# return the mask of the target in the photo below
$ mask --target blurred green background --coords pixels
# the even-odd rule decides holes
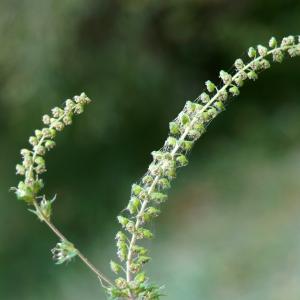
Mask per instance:
[[[14,173],[15,164],[20,160],[19,150],[27,145],[27,137],[41,125],[41,116],[70,96],[85,91],[94,101],[80,118],[58,138],[58,146],[48,157],[48,172],[45,176],[47,196],[57,195],[53,222],[102,270],[108,272],[108,261],[115,256],[114,235],[118,228],[116,216],[127,204],[131,184],[145,172],[151,159],[150,152],[161,147],[168,132],[168,122],[174,118],[187,100],[195,98],[202,90],[206,79],[216,80],[220,69],[229,70],[235,58],[240,57],[249,46],[267,42],[269,37],[299,34],[300,16],[300,2],[288,0],[172,0],[166,1],[152,0],[0,0],[0,197],[0,299],[51,300],[106,299],[97,281],[79,260],[65,266],[56,266],[51,260],[50,249],[56,244],[56,237],[7,191],[18,183]],[[147,267],[153,281],[165,285],[166,299],[213,300],[265,300],[300,299],[300,238],[299,234],[300,218],[300,96],[299,80],[300,58],[284,62],[261,75],[259,81],[245,86],[240,97],[210,127],[207,134],[197,143],[190,158],[191,164],[180,173],[161,216],[152,226],[156,237],[149,245],[154,260]]]

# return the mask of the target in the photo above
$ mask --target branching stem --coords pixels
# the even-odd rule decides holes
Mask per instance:
[[[88,268],[98,277],[101,282],[103,282],[102,281],[106,283],[110,286],[113,286],[112,282],[95,267],[81,252],[77,249],[77,255]],[[61,241],[68,241],[67,239],[53,223],[47,218],[45,216],[36,201],[34,201],[34,206],[36,210],[42,218],[45,223],[52,231]]]

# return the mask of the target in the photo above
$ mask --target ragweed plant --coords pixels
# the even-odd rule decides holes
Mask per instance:
[[[151,300],[159,299],[162,294],[161,288],[150,283],[144,271],[144,265],[151,260],[148,252],[143,243],[143,239],[151,239],[154,235],[146,225],[160,214],[160,205],[167,200],[166,192],[171,186],[171,182],[176,176],[177,169],[186,166],[188,162],[187,156],[194,144],[205,132],[207,127],[216,116],[225,110],[230,98],[238,96],[245,81],[250,80],[256,81],[260,72],[270,68],[272,62],[281,63],[285,56],[295,57],[300,55],[300,36],[290,36],[283,38],[279,43],[273,36],[269,41],[268,47],[261,45],[250,47],[247,54],[248,58],[245,62],[240,58],[235,61],[233,75],[222,70],[219,74],[222,84],[218,86],[210,80],[206,81],[206,89],[193,101],[187,101],[183,109],[175,119],[169,123],[169,135],[161,149],[152,152],[153,160],[146,173],[139,182],[132,185],[130,199],[124,213],[117,218],[122,227],[115,237],[119,262],[110,261],[111,270],[119,276],[113,282],[97,270],[77,248],[60,233],[51,221],[52,204],[55,198],[48,200],[45,195],[40,194],[44,182],[38,176],[46,171],[44,158],[45,152],[55,147],[54,138],[56,133],[71,123],[73,114],[79,114],[90,100],[84,93],[71,100],[67,100],[64,109],[56,108],[52,109],[52,117],[45,115],[43,121],[46,127],[41,130],[36,130],[35,135],[29,138],[32,150],[24,149],[20,151],[23,158],[22,164],[17,165],[17,174],[24,176],[24,180],[20,182],[15,190],[17,197],[28,204],[41,221],[47,224],[58,237],[60,241],[52,251],[54,258],[59,263],[63,263],[77,256],[98,276],[110,299]]]

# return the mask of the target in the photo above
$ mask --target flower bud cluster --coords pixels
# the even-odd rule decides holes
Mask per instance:
[[[167,199],[166,190],[170,188],[171,182],[176,176],[177,169],[188,164],[187,154],[191,149],[196,140],[203,135],[209,123],[221,112],[225,109],[229,97],[240,95],[240,89],[247,79],[256,80],[259,72],[270,68],[269,56],[271,56],[274,62],[281,62],[286,51],[291,57],[300,55],[300,41],[292,37],[286,37],[278,44],[275,38],[270,38],[269,47],[261,45],[249,48],[248,53],[250,61],[246,62],[239,58],[234,63],[236,73],[230,74],[222,70],[219,75],[224,85],[219,88],[210,80],[206,81],[206,90],[194,102],[188,101],[176,119],[169,124],[170,133],[162,149],[152,152],[153,160],[149,167],[147,172],[142,178],[139,184],[132,184],[131,196],[127,207],[128,215],[117,217],[124,231],[119,231],[116,237],[119,258],[121,262],[126,263],[124,267],[114,262],[110,263],[112,270],[116,273],[125,272],[126,278],[119,277],[116,282],[116,288],[114,292],[121,297],[137,299],[144,299],[136,287],[136,276],[141,276],[143,265],[150,259],[145,248],[136,243],[143,238],[152,238],[153,234],[145,228],[146,224],[160,214],[159,205]]]
[[[57,107],[53,108],[50,115],[45,115],[41,118],[45,126],[44,128],[35,130],[33,135],[29,137],[29,142],[32,148],[32,149],[21,149],[22,163],[16,165],[16,173],[19,175],[24,176],[24,180],[20,181],[17,187],[14,189],[18,199],[24,201],[30,205],[34,205],[40,192],[44,185],[42,180],[38,176],[46,171],[46,166],[44,157],[47,152],[55,147],[55,143],[54,139],[58,131],[62,131],[66,126],[71,124],[74,115],[82,113],[86,104],[87,104],[91,101],[83,92],[82,94],[66,101],[64,108]],[[46,218],[50,220],[52,200],[47,200],[43,196],[39,206],[39,211],[36,212],[40,219]]]
[[[77,256],[78,252],[78,251],[74,246],[73,244],[65,240],[62,241],[56,244],[56,247],[51,250],[52,254],[53,254],[53,258],[56,262],[56,264],[63,264],[64,262],[68,262],[72,260],[73,258]]]

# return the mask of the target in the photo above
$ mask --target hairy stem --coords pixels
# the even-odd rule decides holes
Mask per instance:
[[[76,247],[77,253],[77,255],[88,268],[99,278],[99,280],[104,282],[111,286],[113,285],[111,281],[94,266]],[[37,202],[35,200],[34,202],[34,206],[35,208],[39,213],[42,218],[43,221],[61,241],[68,241],[67,239],[53,223],[44,215]]]

